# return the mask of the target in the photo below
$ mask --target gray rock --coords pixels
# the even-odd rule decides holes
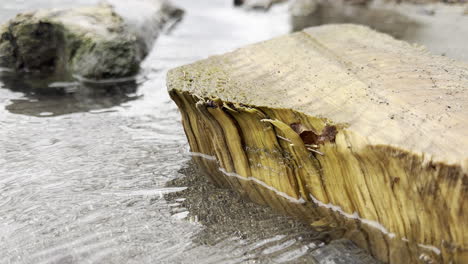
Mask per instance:
[[[70,9],[57,9],[39,10],[18,15],[0,28],[0,67],[5,67],[20,72],[38,72],[61,79],[67,80],[74,76],[79,76],[80,78],[97,80],[101,79],[126,77],[134,75],[139,71],[139,65],[151,48],[154,40],[162,29],[164,24],[172,19],[180,18],[184,14],[182,10],[172,6],[163,1],[145,0],[138,0],[131,3],[147,5],[139,16],[130,13],[125,16],[125,7],[119,3],[114,7],[108,4]]]
[[[234,0],[234,5],[237,6],[243,6],[247,9],[256,10],[261,10],[266,11],[270,9],[272,5],[288,1],[286,0]]]
[[[114,0],[107,0],[107,2],[113,6],[116,13],[122,17],[128,26],[137,36],[143,49],[147,51],[151,50],[155,40],[164,28],[170,27],[181,19],[184,13],[184,11],[165,0],[134,0],[130,1]]]

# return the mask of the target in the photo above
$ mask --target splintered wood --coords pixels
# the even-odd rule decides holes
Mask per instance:
[[[358,227],[343,233],[384,263],[417,263],[422,260],[449,263],[468,263],[467,225],[468,143],[468,65],[444,57],[431,55],[424,48],[411,45],[361,26],[349,25],[327,25],[306,30],[242,48],[231,53],[214,57],[171,70],[168,74],[169,93],[180,109],[192,152],[201,153],[195,160],[219,185],[232,187],[248,195],[252,200],[269,205],[293,215],[303,216],[315,227],[322,223],[317,212],[327,216],[325,222]]]

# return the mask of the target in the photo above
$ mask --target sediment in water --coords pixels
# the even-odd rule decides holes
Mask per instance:
[[[239,190],[256,202],[267,204],[287,213],[307,219],[313,226],[336,225],[348,229],[344,234],[377,258],[388,263],[417,263],[421,260],[462,263],[467,259],[466,216],[466,194],[468,182],[468,126],[468,115],[465,107],[468,103],[468,65],[442,57],[432,55],[420,47],[416,47],[360,26],[348,25],[329,25],[310,29],[246,47],[233,52],[174,69],[168,73],[168,91],[181,110],[185,130],[196,161],[217,184]]]

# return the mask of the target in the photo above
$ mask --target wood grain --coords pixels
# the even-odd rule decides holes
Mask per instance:
[[[212,57],[168,72],[168,86],[170,94],[181,110],[184,126],[192,151],[209,155],[209,159],[196,159],[218,184],[232,187],[245,193],[256,201],[268,204],[294,215],[310,215],[310,211],[320,208],[333,212],[335,220],[341,218],[360,223],[360,231],[354,234],[354,240],[383,262],[400,263],[406,257],[409,262],[432,261],[463,263],[468,258],[466,229],[467,225],[468,145],[468,65],[443,57],[431,55],[423,48],[399,41],[361,26],[349,25],[329,25],[313,28],[246,47],[224,55]],[[318,134],[332,125],[338,132],[334,138],[312,147],[290,126],[298,122],[305,128]],[[287,202],[277,202],[270,193],[283,197]]]

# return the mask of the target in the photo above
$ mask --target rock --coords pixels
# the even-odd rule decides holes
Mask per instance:
[[[62,79],[71,79],[72,74],[85,79],[101,79],[127,77],[134,75],[138,72],[140,63],[150,50],[153,42],[165,22],[181,15],[182,11],[169,5],[165,2],[153,2],[153,8],[142,12],[139,17],[135,16],[121,16],[108,4],[70,9],[59,9],[41,10],[20,14],[1,27],[0,50],[0,67],[11,68],[20,72],[39,72]],[[146,24],[154,25],[147,38],[144,34]],[[116,9],[122,13],[121,6],[117,5]],[[141,0],[134,3],[140,3],[145,1]]]
[[[233,6],[240,6],[244,4],[244,0],[234,0],[233,4],[235,5]]]
[[[301,216],[320,209],[336,212],[332,219],[340,217],[359,225],[359,229],[349,236],[356,244],[369,250],[373,256],[386,263],[418,263],[420,255],[434,263],[465,263],[468,247],[465,233],[468,227],[467,215],[468,151],[468,64],[444,57],[432,55],[425,49],[357,25],[327,25],[309,29],[242,48],[235,51],[171,70],[168,74],[169,93],[180,109],[186,134],[196,162],[219,185],[238,189],[253,200],[292,214]],[[320,226],[323,222],[311,219],[311,226]]]
[[[234,0],[234,6],[243,6],[248,9],[257,10],[264,10],[264,11],[268,10],[275,4],[276,4],[288,1],[286,0]]]
[[[121,16],[132,31],[134,31],[143,46],[143,49],[149,52],[153,46],[154,42],[163,29],[170,27],[184,16],[184,11],[165,0],[134,0],[130,1],[114,0],[107,0],[114,8],[115,12]]]

